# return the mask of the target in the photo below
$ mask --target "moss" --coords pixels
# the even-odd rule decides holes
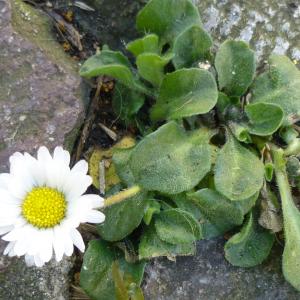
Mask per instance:
[[[42,12],[25,3],[20,0],[11,0],[12,12],[12,24],[15,30],[19,33],[24,37],[29,40],[40,48],[50,59],[58,64],[63,66],[72,72],[78,72],[78,66],[74,62],[58,43],[52,31],[52,25],[50,17],[47,16],[45,12]]]

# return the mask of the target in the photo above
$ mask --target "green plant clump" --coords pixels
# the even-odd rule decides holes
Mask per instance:
[[[137,16],[137,28],[144,36],[127,44],[127,49],[134,58],[134,64],[120,52],[104,50],[88,59],[81,67],[80,74],[87,78],[109,75],[117,80],[112,101],[115,112],[127,126],[135,126],[139,131],[139,141],[133,148],[114,150],[113,162],[121,183],[109,192],[115,198],[129,198],[105,207],[106,221],[97,228],[101,239],[91,241],[85,254],[81,274],[81,286],[92,299],[144,299],[140,288],[145,262],[154,257],[165,256],[172,260],[179,255],[194,255],[197,240],[209,239],[231,231],[232,236],[225,244],[225,257],[233,266],[252,267],[261,263],[267,258],[275,240],[275,234],[283,229],[284,233],[283,273],[287,281],[300,291],[300,213],[292,197],[292,190],[300,186],[300,164],[297,157],[300,153],[300,140],[297,133],[300,108],[300,73],[294,64],[285,56],[271,55],[263,72],[257,75],[255,54],[244,41],[227,40],[214,53],[212,39],[204,29],[197,8],[188,0],[150,0]]]

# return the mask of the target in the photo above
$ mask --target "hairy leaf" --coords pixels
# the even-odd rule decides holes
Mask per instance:
[[[176,245],[168,243],[160,239],[155,230],[154,224],[151,224],[146,230],[143,234],[139,246],[139,259],[147,259],[155,257],[166,256],[171,259],[173,259],[178,255],[184,255],[182,256],[190,255],[194,255],[196,250],[195,243],[186,244],[178,244]]]
[[[129,161],[131,156],[131,154],[134,148],[132,147],[133,148],[123,149],[118,149],[118,148],[114,150],[113,158],[112,159],[117,173],[122,182],[129,186],[134,185],[135,181],[134,175],[133,175],[129,165]]]
[[[225,93],[231,96],[239,96],[243,95],[251,84],[254,77],[256,67],[255,64],[255,56],[253,51],[249,47],[246,43],[240,41],[226,40],[220,47],[216,55],[215,61],[215,65],[217,70],[220,89],[224,89]]]
[[[117,79],[125,85],[131,88],[133,87],[134,80],[133,75],[131,71],[131,66],[129,61],[121,52],[117,52],[108,50],[104,50],[99,54],[93,56],[86,60],[80,69],[80,75],[84,77],[95,77],[101,75],[108,75],[113,77]]]
[[[219,151],[215,167],[215,185],[217,190],[231,200],[242,200],[250,197],[260,190],[262,186],[264,177],[264,165],[258,158],[258,157],[249,150],[244,147],[230,134],[228,134],[226,143],[220,151]]]
[[[194,68],[188,69],[181,69],[166,75],[161,85],[157,102],[153,107],[151,113],[151,117],[153,120],[172,119],[177,119],[194,115],[207,113],[214,107],[217,102],[218,94],[216,83],[211,73],[207,71]]]
[[[183,244],[187,243],[189,244],[198,240],[202,238],[201,228],[199,224],[195,218],[189,213],[177,208],[178,209],[169,209],[162,212],[155,217],[155,225],[156,231],[160,239],[171,244]]]
[[[265,229],[260,226],[253,217],[251,212],[247,221],[244,225],[240,233],[235,234],[232,238],[229,239],[225,245],[225,257],[232,265],[242,267],[251,267],[259,264],[263,262],[268,256],[273,245],[274,241],[274,235]]]
[[[140,76],[142,77],[149,82],[155,87],[159,87],[164,77],[164,68],[169,62],[172,58],[174,54],[170,54],[166,56],[159,56],[158,54],[152,53],[143,53],[138,56],[136,62]]]
[[[124,238],[132,232],[141,222],[145,212],[147,204],[145,193],[140,193],[132,198],[105,208],[104,213],[106,217],[105,222],[97,226],[97,230],[102,238],[108,241],[118,241]]]
[[[204,220],[201,220],[201,223],[205,224],[206,220],[215,228],[216,235],[222,234],[236,226],[242,224],[244,216],[255,203],[257,195],[248,199],[240,201],[231,201],[227,199],[223,196],[217,192],[213,190],[205,188],[193,193],[188,193],[188,198],[192,200],[197,206],[200,210],[203,216]]]
[[[300,248],[300,212],[295,204],[292,196],[287,174],[286,169],[286,163],[285,159],[283,155],[284,153],[282,149],[280,149],[273,152],[274,161],[275,167],[276,178],[280,193],[282,206],[283,216],[283,222],[285,238],[285,245],[283,255],[282,268],[283,266],[283,272],[285,279],[299,291],[300,291],[300,279],[299,275],[300,269],[300,262],[299,258]]]
[[[145,37],[133,41],[127,44],[126,49],[132,53],[136,57],[143,53],[153,53],[158,54],[159,52],[159,39],[157,35],[153,34],[151,34],[144,36]]]
[[[160,127],[159,129],[145,137],[132,151],[129,163],[130,168],[137,184],[146,190],[158,191],[170,194],[176,194],[191,189],[209,172],[211,164],[211,151],[208,142],[210,135],[209,131],[201,130],[189,135],[178,125],[172,121]]]
[[[201,21],[199,13],[197,8],[193,5],[191,1],[187,0],[150,0],[146,5],[139,13],[137,17],[137,27],[139,31],[143,32],[149,32],[157,34],[161,39],[161,44],[172,43],[175,37],[184,30],[192,25],[197,24],[201,26]]]
[[[250,104],[245,107],[245,111],[247,116],[249,120],[248,128],[250,133],[256,135],[261,136],[265,136],[270,135],[277,131],[281,125],[284,117],[284,113],[280,106],[274,104],[266,103],[253,103],[255,104]]]
[[[130,277],[133,283],[139,286],[141,284],[141,280],[143,276],[145,264],[144,262],[133,264],[128,263],[121,257],[121,253],[115,249],[111,248],[109,244],[103,241],[97,240],[89,241],[89,246],[85,253],[83,263],[80,274],[80,284],[81,286],[91,299],[100,300],[107,300],[116,299],[116,287],[112,272],[114,262],[118,261],[119,271]]]
[[[212,45],[212,40],[210,36],[203,28],[198,25],[194,25],[189,28],[181,33],[176,39],[174,43],[173,50],[175,55],[173,59],[174,64],[176,69],[193,66],[192,64],[200,60],[204,59]]]
[[[285,118],[283,124],[286,125],[296,122],[299,118],[292,118],[300,115],[300,73],[296,66],[290,61],[288,57],[279,55],[272,55],[269,59],[270,69],[258,77],[255,82],[252,91],[253,95],[251,101],[255,103],[259,102],[275,104],[279,105],[284,110]]]
[[[161,206],[159,202],[154,199],[149,199],[147,208],[144,216],[143,219],[146,225],[149,225],[151,223],[153,216],[154,215],[160,213],[160,210]]]
[[[117,83],[114,88],[114,90],[112,102],[112,106],[114,110],[116,116],[125,122],[125,124],[129,124],[133,122],[134,118],[140,109],[143,105],[145,100],[145,96],[144,95],[121,84]]]

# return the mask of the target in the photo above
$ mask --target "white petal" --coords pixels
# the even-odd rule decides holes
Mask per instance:
[[[85,248],[85,245],[81,235],[77,229],[72,229],[70,233],[71,237],[72,240],[75,246],[82,252],[84,252]]]
[[[26,254],[25,257],[25,261],[27,266],[32,267],[30,266],[34,266],[35,262],[34,260],[34,256],[33,256]]]
[[[34,256],[34,262],[37,267],[42,267],[44,264],[43,260],[42,260],[38,254],[37,254],[35,255]]]
[[[64,236],[60,226],[56,226],[54,229],[53,240],[53,246],[57,262],[61,261],[61,260],[63,256],[65,247],[64,244]]]
[[[80,197],[87,189],[92,183],[92,179],[90,176],[81,174],[82,173],[71,173],[69,177],[67,179],[64,186],[63,190],[66,196],[68,201],[71,201]]]
[[[35,239],[35,233],[37,230],[30,224],[26,224],[23,228],[23,232],[21,237],[17,240],[14,247],[14,251],[17,256],[21,256],[27,254],[31,251],[33,240],[34,237]]]
[[[52,161],[52,158],[50,154],[48,149],[44,146],[41,146],[38,150],[37,154],[37,158],[39,161],[43,163],[50,162]]]
[[[2,237],[3,240],[8,241],[16,241],[21,238],[24,232],[24,227],[20,227],[22,228],[16,228],[9,232],[9,233]]]
[[[4,250],[3,254],[5,255],[9,254],[12,249],[14,248],[15,242],[12,242],[8,243],[8,244]]]
[[[88,164],[85,160],[81,160],[77,162],[71,170],[72,173],[78,172],[84,174],[84,175],[87,174],[88,170]]]
[[[46,230],[41,230],[41,235],[42,243],[40,247],[39,256],[44,263],[47,262],[51,259],[52,255],[53,234],[53,230],[52,229],[48,229]]]
[[[20,152],[16,152],[9,157],[10,167],[10,174],[14,174],[13,175],[17,174],[20,169],[22,169],[24,162],[24,156]]]
[[[102,212],[94,210],[92,210],[85,216],[85,220],[84,218],[83,222],[96,223],[100,223],[104,222],[105,218],[105,216]]]
[[[40,248],[41,241],[40,236],[40,230],[32,226],[31,236],[30,238],[31,242],[28,248],[27,254],[33,256],[38,253],[38,252]]]
[[[11,226],[3,226],[5,227],[0,227],[0,235],[2,235],[10,231],[15,227]]]
[[[98,195],[94,194],[86,194],[80,197],[81,202],[82,201],[88,205],[89,205],[90,208],[102,208],[104,205],[104,198],[103,198]]]
[[[20,186],[20,184],[25,187],[27,192],[31,190],[35,183],[34,179],[30,171],[31,161],[28,161],[28,153],[26,157],[20,153],[16,152],[10,158],[10,173],[12,176],[10,182],[10,184],[13,179],[15,185],[17,182]]]
[[[72,240],[69,234],[65,234],[65,239],[64,241],[65,249],[64,253],[65,251],[66,256],[71,256],[73,253],[74,249]]]
[[[59,163],[69,167],[70,161],[70,153],[62,148],[63,147],[59,146],[55,148],[53,156],[53,160],[57,161]]]
[[[0,188],[2,188],[7,189],[9,180],[10,180],[10,174],[8,173],[3,173],[1,174],[0,175]]]

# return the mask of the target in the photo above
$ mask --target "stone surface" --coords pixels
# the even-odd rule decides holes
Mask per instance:
[[[51,28],[48,18],[30,7],[19,0],[0,0],[0,118],[1,122],[0,131],[0,173],[8,170],[8,158],[14,151],[28,151],[34,154],[39,146],[45,145],[52,149],[57,145],[65,144],[70,149],[84,116],[84,106],[82,100],[81,80],[77,73],[77,66],[64,52],[51,32]],[[0,299],[68,299],[69,285],[69,273],[72,266],[71,260],[64,260],[60,265],[53,262],[40,269],[26,267],[22,259],[9,259],[0,255]],[[3,253],[4,242],[0,242],[0,252]]]
[[[269,56],[272,52],[279,54],[285,54],[293,59],[300,60],[300,2],[297,0],[279,0],[275,1],[271,0],[258,0],[248,1],[226,0],[194,0],[194,3],[198,6],[205,28],[212,36],[216,44],[217,44],[229,38],[243,40],[250,43],[251,47],[255,50],[259,59],[264,59]]]
[[[252,48],[255,49],[259,59],[264,59],[272,52],[280,54],[286,54],[293,59],[300,60],[300,2],[297,0],[263,0],[244,1],[230,0],[192,0],[198,7],[205,27],[212,36],[216,45],[229,38],[234,39],[240,39],[249,42]],[[85,2],[96,11],[90,12],[77,8],[75,17],[84,32],[86,32],[102,43],[107,43],[113,49],[124,49],[124,44],[137,36],[135,29],[135,17],[137,12],[148,0],[86,0]]]
[[[224,249],[223,251],[224,240],[221,238],[207,241],[202,241],[198,243],[196,256],[192,257],[178,257],[176,262],[172,262],[165,259],[157,259],[147,266],[143,288],[146,300],[219,300],[230,299],[264,300],[268,299],[289,300],[295,300],[300,298],[300,294],[287,283],[284,279],[281,272],[281,250],[278,245],[266,262],[259,266],[249,269],[233,267],[224,259]]]

